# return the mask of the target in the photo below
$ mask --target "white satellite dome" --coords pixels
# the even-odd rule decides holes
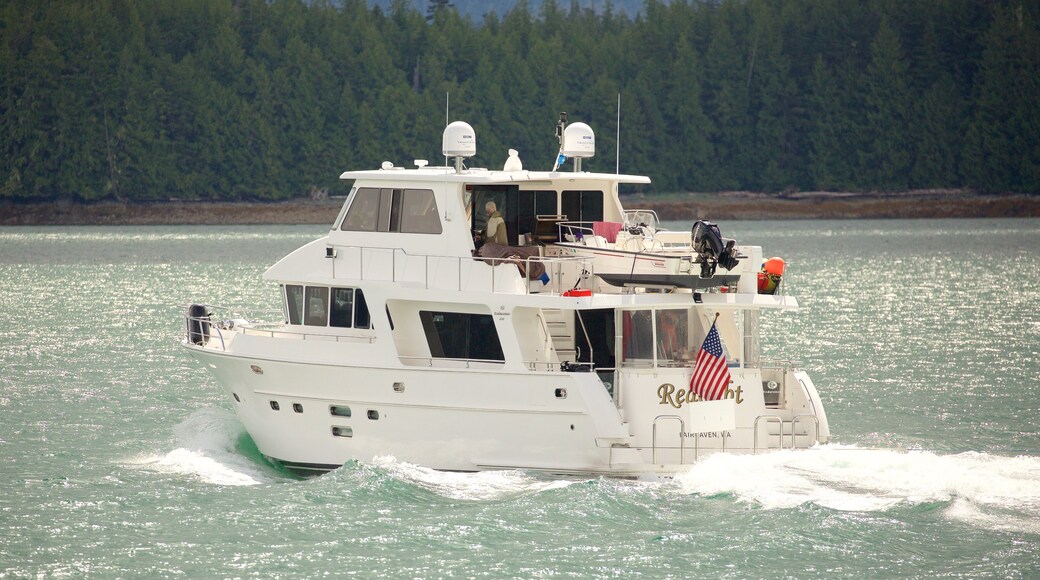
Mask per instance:
[[[595,152],[595,136],[593,131],[589,125],[580,122],[576,122],[567,126],[564,131],[561,153],[566,156],[572,158],[590,158],[594,156]]]
[[[468,123],[461,121],[456,121],[449,124],[444,130],[442,140],[442,147],[443,155],[449,157],[464,158],[473,157],[476,153],[476,139],[474,130]]]

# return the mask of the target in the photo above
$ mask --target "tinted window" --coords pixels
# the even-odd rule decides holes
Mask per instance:
[[[400,231],[406,233],[420,233],[437,234],[441,233],[442,229],[434,194],[431,190],[404,190],[400,207]]]
[[[328,322],[328,309],[329,289],[326,287],[306,287],[305,292],[306,298],[304,324],[318,326],[326,326]]]
[[[329,325],[335,327],[350,328],[353,324],[353,300],[354,290],[349,288],[332,288],[332,295],[330,319]]]
[[[285,287],[287,307],[289,319],[289,324],[300,325],[303,318],[303,286],[295,285],[288,285]]]
[[[600,191],[563,191],[561,205],[563,214],[567,215],[568,221],[575,221],[590,222],[603,220],[604,193]]]
[[[673,309],[675,310],[659,310],[656,314],[657,336],[657,356],[660,361],[686,361],[691,359],[689,340],[688,310]]]
[[[518,191],[516,197],[516,210],[514,214],[516,218],[516,230],[518,234],[534,234],[536,230],[536,215],[557,215],[557,200],[555,191]]]
[[[628,361],[634,359],[649,360],[653,358],[653,341],[651,312],[646,310],[623,311],[623,360]]]
[[[356,192],[341,226],[341,230],[354,231],[376,231],[377,221],[379,215],[380,201],[380,190],[376,188],[360,188]]]
[[[496,361],[504,361],[504,357],[492,316],[479,314],[420,311],[420,316],[432,356],[438,358],[466,359]]]
[[[355,193],[340,229],[348,231],[422,233],[439,234],[442,230],[434,195],[430,190],[360,188]]]
[[[371,324],[369,310],[368,310],[363,291],[359,289],[355,291],[355,328],[371,328]]]

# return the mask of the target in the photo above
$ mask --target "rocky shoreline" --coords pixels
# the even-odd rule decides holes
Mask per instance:
[[[658,196],[629,195],[622,198],[626,208],[654,209],[662,220],[714,220],[920,218],[1040,217],[1040,195],[981,195],[964,192],[915,192],[904,194],[864,194],[804,193],[780,197],[744,192]],[[92,204],[57,203],[53,204],[0,204],[0,226],[36,225],[210,225],[283,224],[332,224],[343,201],[334,199],[320,201],[304,200],[274,203],[242,202],[172,202],[137,204],[111,202]]]

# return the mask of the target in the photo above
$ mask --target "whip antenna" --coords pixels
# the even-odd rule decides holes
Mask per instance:
[[[617,110],[617,123],[616,146],[616,174],[619,174],[619,164],[620,142],[620,117],[621,99],[621,95],[622,94],[618,93]]]
[[[450,92],[446,92],[446,115],[445,126],[447,127],[450,123]],[[449,166],[448,165],[448,157],[445,153],[445,167]]]

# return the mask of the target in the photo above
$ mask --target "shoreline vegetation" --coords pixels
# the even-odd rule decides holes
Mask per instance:
[[[1040,195],[986,195],[964,190],[923,190],[898,193],[855,193],[805,192],[779,196],[749,192],[735,192],[658,195],[631,194],[622,196],[622,201],[627,209],[653,209],[663,221],[697,220],[850,219],[1019,217],[1040,217]],[[342,199],[299,199],[281,202],[244,202],[180,201],[141,203],[108,202],[87,204],[65,202],[33,204],[0,203],[0,226],[81,225],[240,225],[263,224],[332,224],[342,204]]]
[[[149,205],[149,200],[254,200],[274,203],[303,198],[313,188],[344,196],[348,191],[334,168],[367,168],[374,162],[440,158],[437,145],[447,122],[460,119],[473,126],[479,145],[467,167],[500,168],[513,148],[528,167],[547,167],[558,149],[554,130],[561,111],[595,129],[597,156],[585,169],[604,172],[623,167],[654,178],[641,189],[651,196],[677,192],[761,192],[970,190],[992,194],[1040,192],[1040,3],[1036,0],[787,0],[646,1],[639,16],[629,16],[608,2],[481,0],[487,18],[468,19],[445,0],[393,0],[385,10],[365,0],[168,0],[159,2],[6,0],[0,11],[0,203],[45,203],[59,199],[91,205],[113,200]],[[885,206],[827,210],[827,214],[922,215],[915,202],[886,202]],[[757,200],[739,203],[761,215],[801,204]]]

